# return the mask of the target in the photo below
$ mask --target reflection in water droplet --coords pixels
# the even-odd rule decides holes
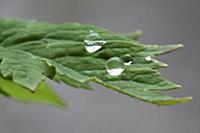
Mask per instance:
[[[124,61],[124,65],[129,65],[133,63],[133,59],[130,54],[126,54],[122,56],[122,60]]]
[[[84,42],[85,44],[85,48],[87,52],[91,53],[95,52],[101,48],[106,42],[99,34],[91,30],[90,32],[89,30],[90,34],[85,38]]]
[[[108,73],[112,76],[118,76],[125,70],[124,66],[124,62],[118,57],[113,57],[109,59],[106,64],[106,69]]]
[[[146,58],[145,56],[145,60],[148,62],[152,61],[152,60],[151,56],[147,56]]]

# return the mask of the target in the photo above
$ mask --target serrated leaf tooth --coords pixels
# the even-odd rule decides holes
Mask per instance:
[[[159,55],[168,53],[173,51],[179,48],[181,48],[185,45],[181,44],[172,44],[162,45],[150,44],[146,44],[148,45],[144,45],[147,49],[148,51],[153,53],[155,55]]]
[[[168,64],[165,63],[161,63],[160,66],[163,67],[168,67]]]
[[[127,36],[134,40],[138,40],[143,34],[143,31],[141,30],[137,30],[135,31],[130,33],[129,32]]]

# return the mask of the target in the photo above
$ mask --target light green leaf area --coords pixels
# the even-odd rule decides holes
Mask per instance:
[[[2,80],[27,88],[27,92],[31,90],[30,98],[40,93],[40,85],[48,78],[59,82],[63,82],[76,88],[92,89],[88,84],[89,81],[93,81],[113,90],[143,101],[159,105],[169,105],[188,102],[193,98],[190,97],[176,98],[164,95],[164,91],[180,88],[180,85],[171,82],[162,77],[156,69],[167,66],[168,65],[155,59],[157,55],[168,53],[182,46],[181,44],[168,45],[146,44],[142,44],[137,41],[142,31],[137,31],[128,35],[117,34],[102,28],[84,24],[73,23],[59,24],[53,24],[34,21],[29,21],[13,19],[0,19],[0,58],[1,62],[0,67],[0,72],[2,76]],[[133,63],[128,66],[124,66],[125,70],[120,76],[112,76],[107,73],[106,68],[106,63],[109,58],[114,57],[118,57],[122,58],[125,54],[129,54],[133,59]],[[84,40],[91,31],[98,33],[107,42],[101,49],[93,53],[88,53],[85,49],[85,45]],[[7,82],[7,87],[0,92],[1,94],[7,93],[7,88],[11,94]],[[152,61],[146,61],[144,57],[149,56],[153,57]],[[52,100],[47,98],[49,97],[47,92],[43,98],[50,101]],[[6,84],[3,81],[2,84]]]
[[[37,91],[34,92],[34,93],[23,87],[9,80],[5,79],[1,77],[0,78],[0,94],[7,97],[11,98],[15,100],[21,101],[26,103],[33,102],[37,102],[54,106],[61,108],[63,108],[65,105],[64,101],[53,91],[53,89],[44,82],[41,82],[39,86],[37,87]]]

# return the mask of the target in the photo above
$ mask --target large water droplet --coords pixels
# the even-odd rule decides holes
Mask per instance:
[[[108,73],[112,76],[117,76],[121,74],[125,69],[124,66],[124,62],[118,57],[113,57],[109,59],[106,64],[106,69]]]
[[[145,59],[147,62],[153,61],[152,60],[151,56],[146,56]]]
[[[130,54],[126,54],[122,56],[122,60],[124,61],[124,65],[131,65],[133,63],[133,59]]]
[[[90,34],[86,37],[84,41],[85,45],[85,48],[87,52],[92,53],[96,52],[97,50],[101,49],[101,48],[106,42],[98,33],[91,31],[90,30]]]

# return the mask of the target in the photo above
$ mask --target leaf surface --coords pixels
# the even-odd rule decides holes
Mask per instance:
[[[113,33],[105,29],[99,27],[83,24],[74,23],[60,24],[43,23],[35,21],[28,21],[12,19],[0,19],[0,58],[1,62],[0,67],[0,71],[3,77],[10,82],[16,83],[33,91],[38,92],[39,85],[47,78],[60,82],[61,81],[76,88],[80,88],[91,89],[87,82],[91,81],[96,82],[106,87],[137,99],[147,102],[159,105],[169,105],[188,102],[192,99],[191,97],[175,98],[164,95],[163,91],[179,88],[181,86],[171,82],[162,77],[156,69],[167,66],[166,64],[155,59],[156,55],[164,54],[183,46],[179,44],[170,45],[142,44],[136,40],[138,39],[142,32],[135,32],[132,36]],[[109,58],[114,57],[118,57],[122,58],[125,54],[129,54],[133,59],[133,64],[125,66],[125,70],[120,76],[112,76],[107,73],[106,68],[106,63]],[[99,50],[94,53],[88,53],[85,49],[85,45],[84,40],[91,31],[98,33],[107,43]],[[152,61],[147,61],[144,59],[148,56],[153,57]],[[3,92],[7,92],[4,89]]]

